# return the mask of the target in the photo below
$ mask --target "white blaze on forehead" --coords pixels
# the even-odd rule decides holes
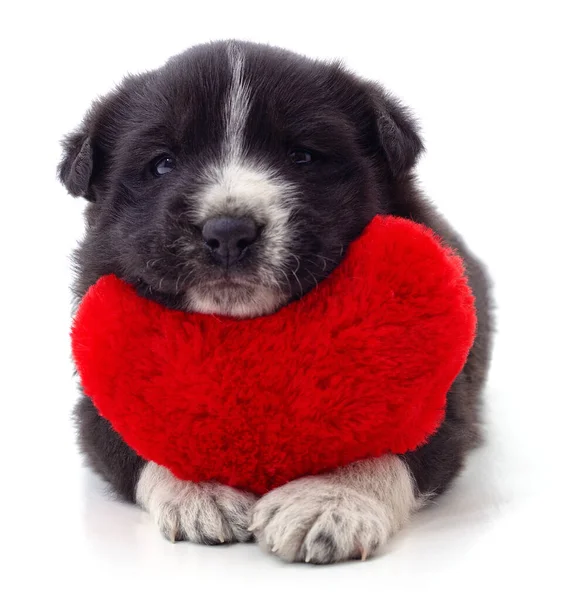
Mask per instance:
[[[243,134],[250,108],[250,93],[249,88],[244,78],[244,58],[239,48],[231,43],[228,47],[228,58],[231,70],[231,83],[225,106],[225,119],[226,127],[223,151],[225,159],[229,161],[240,160],[243,150]]]

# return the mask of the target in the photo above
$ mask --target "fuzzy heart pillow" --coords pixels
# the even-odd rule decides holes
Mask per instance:
[[[72,330],[73,353],[85,391],[123,439],[144,458],[168,467],[177,477],[194,481],[215,480],[260,494],[290,480],[388,452],[403,453],[422,445],[443,420],[447,391],[464,364],[475,333],[474,299],[465,279],[462,261],[429,230],[406,219],[376,217],[350,248],[342,263],[313,291],[270,316],[244,320],[174,311],[138,296],[130,286],[114,276],[103,277],[87,293],[78,310]]]

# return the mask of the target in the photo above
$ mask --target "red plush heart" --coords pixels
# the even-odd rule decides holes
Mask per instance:
[[[177,477],[197,481],[212,479],[261,494],[296,477],[315,473],[386,452],[402,453],[420,446],[437,428],[443,418],[447,391],[464,364],[475,333],[474,299],[465,279],[461,260],[424,227],[403,219],[376,217],[358,240],[353,243],[340,266],[313,291],[270,316],[244,320],[173,311],[138,296],[132,288],[114,276],[103,277],[87,293],[78,310],[72,332],[73,352],[84,388],[102,414],[130,446],[147,459],[168,467]]]

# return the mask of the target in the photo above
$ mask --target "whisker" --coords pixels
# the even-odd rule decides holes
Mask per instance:
[[[336,265],[339,264],[338,261],[329,258],[322,255],[317,254],[315,256],[321,259],[325,262],[328,261]]]
[[[175,286],[176,288],[176,294],[179,294],[179,283],[182,276],[182,273],[180,273],[180,274],[177,278]]]
[[[301,267],[301,263],[300,260],[296,254],[290,253],[290,257],[291,255],[295,260],[297,264],[296,267],[295,272],[299,271]]]
[[[286,281],[288,290],[292,287],[291,286],[288,275],[287,274],[284,270],[280,268],[279,271]]]
[[[304,293],[303,291],[303,287],[299,278],[294,270],[292,270],[294,277],[298,283],[300,288],[300,297],[303,297]]]
[[[315,282],[315,286],[316,288],[319,284],[318,280],[317,279],[314,275],[310,270],[306,268],[306,270],[311,276],[314,280]]]
[[[148,270],[152,270],[155,264],[156,264],[160,261],[163,260],[160,256],[159,258],[151,259],[146,262],[146,269]]]

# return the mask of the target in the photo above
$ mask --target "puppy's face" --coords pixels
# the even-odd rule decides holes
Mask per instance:
[[[337,266],[348,245],[377,213],[387,211],[388,191],[398,179],[406,178],[422,146],[406,113],[381,90],[350,75],[336,65],[320,63],[264,46],[230,42],[197,47],[175,58],[157,71],[126,79],[116,91],[94,105],[79,130],[67,138],[59,175],[71,193],[90,199],[87,236],[77,255],[81,292],[103,274],[113,272],[133,284],[143,294],[175,308],[245,317],[269,313],[310,290]]]

